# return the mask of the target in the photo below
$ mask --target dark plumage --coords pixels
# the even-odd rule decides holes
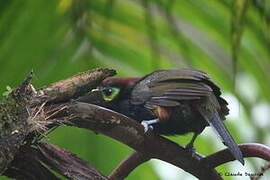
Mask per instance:
[[[102,85],[99,89],[103,91],[105,98],[113,93],[113,89],[110,88],[119,88],[120,92],[117,96],[107,101],[106,106],[109,108],[126,115],[134,119],[139,122],[151,122],[146,120],[156,119],[158,121],[151,124],[155,133],[166,135],[182,135],[191,132],[195,134],[189,146],[192,146],[195,139],[204,129],[205,127],[210,125],[217,133],[223,142],[230,150],[236,159],[244,164],[242,153],[224,125],[223,121],[228,113],[227,102],[220,96],[221,94],[219,87],[211,81],[208,75],[204,72],[199,70],[185,68],[187,69],[173,69],[159,70],[151,73],[141,78],[108,78],[103,81]]]

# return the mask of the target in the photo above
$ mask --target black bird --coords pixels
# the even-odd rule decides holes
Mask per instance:
[[[228,103],[221,96],[220,88],[213,82],[205,72],[195,69],[185,68],[183,69],[167,69],[155,71],[141,78],[108,78],[103,81],[101,86],[97,89],[101,91],[106,107],[121,113],[139,122],[145,127],[146,132],[150,125],[155,133],[163,135],[181,135],[192,132],[195,134],[190,142],[186,147],[193,148],[193,144],[197,136],[203,131],[206,126],[211,126],[215,131],[222,141],[230,150],[234,157],[244,165],[244,161],[242,153],[225,126],[223,121],[230,111],[227,107]]]

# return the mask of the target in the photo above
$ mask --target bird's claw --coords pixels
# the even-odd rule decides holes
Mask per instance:
[[[146,121],[142,121],[141,124],[142,126],[143,124],[144,129],[144,133],[146,133],[150,128],[152,131],[153,127],[154,126],[148,125],[150,124]]]
[[[187,144],[185,147],[186,151],[192,155],[192,158],[195,154],[196,152],[196,148],[192,145],[194,144]]]

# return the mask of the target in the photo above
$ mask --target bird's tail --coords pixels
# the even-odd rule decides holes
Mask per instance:
[[[223,122],[220,118],[219,114],[216,109],[210,101],[203,105],[204,106],[199,107],[199,111],[201,114],[209,124],[215,131],[216,133],[220,138],[225,146],[227,146],[230,151],[235,158],[236,159],[242,164],[244,165],[244,161],[242,153],[235,141],[233,139]]]

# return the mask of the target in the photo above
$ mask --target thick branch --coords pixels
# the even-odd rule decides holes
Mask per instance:
[[[7,170],[5,171],[4,175],[13,178],[17,180],[59,180],[61,179],[57,177],[49,170],[42,164],[38,158],[38,152],[37,150],[33,148],[28,146],[23,146],[25,147],[20,148],[20,150],[18,154],[17,154]]]
[[[16,89],[12,90],[4,100],[0,102],[0,174],[2,174],[7,168],[9,164],[13,159],[18,150],[23,143],[25,138],[29,132],[29,127],[27,124],[28,117],[27,110],[27,105],[30,98],[31,100],[33,93],[31,84],[32,76],[31,72],[22,83]]]
[[[86,161],[82,160],[75,155],[61,148],[54,145],[49,144],[45,142],[39,142],[38,146],[39,148],[39,157],[42,162],[48,165],[54,170],[59,173],[71,179],[84,180],[94,179],[95,180],[106,180],[108,179],[99,172],[94,168],[87,163]]]

